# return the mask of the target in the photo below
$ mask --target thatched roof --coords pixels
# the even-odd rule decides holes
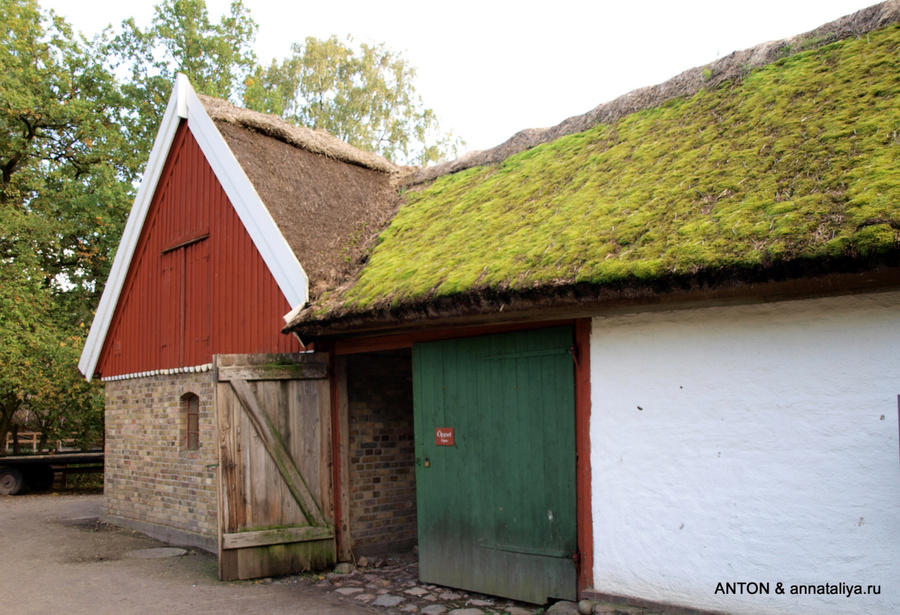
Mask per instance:
[[[841,19],[808,34],[735,54],[658,86],[637,91],[546,131],[528,131],[476,158],[417,174],[411,184],[436,176],[434,182],[405,192],[403,205],[356,274],[296,315],[288,328],[307,336],[399,325],[410,321],[604,301],[625,297],[653,297],[690,288],[733,287],[900,264],[900,43],[900,2],[893,0]]]
[[[229,123],[267,136],[307,151],[348,163],[394,175],[402,175],[412,170],[394,164],[377,154],[360,150],[321,130],[315,130],[292,124],[279,117],[238,107],[220,99],[198,94],[199,98],[210,117],[217,122]]]
[[[353,263],[393,216],[399,203],[395,182],[407,171],[372,153],[359,150],[326,133],[292,125],[276,117],[240,108],[215,98],[199,96],[200,100],[245,172],[310,279],[310,292],[312,298],[346,278]]]

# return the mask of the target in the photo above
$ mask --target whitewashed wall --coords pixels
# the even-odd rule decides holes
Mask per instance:
[[[898,445],[898,395],[900,391],[900,292],[860,296],[594,318],[591,346],[592,392],[591,444],[595,580],[597,591],[739,614],[864,614],[900,612],[900,449]],[[881,595],[790,596],[791,584],[830,584],[881,585]],[[716,595],[718,582],[770,582],[770,594]],[[789,591],[775,595],[778,581]]]

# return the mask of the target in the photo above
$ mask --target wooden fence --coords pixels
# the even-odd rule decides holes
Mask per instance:
[[[11,432],[7,434],[5,445],[7,452],[12,452],[15,448],[14,443],[18,440],[18,447],[20,451],[29,451],[35,453],[39,452],[39,447],[42,433],[38,432],[18,432],[18,435]],[[53,450],[58,451],[74,450],[75,446],[75,439],[60,439],[53,441],[47,441],[47,448],[50,449],[50,445],[53,445]]]

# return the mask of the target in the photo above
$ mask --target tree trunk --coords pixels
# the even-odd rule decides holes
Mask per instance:
[[[6,443],[7,436],[11,427],[13,418],[21,403],[18,399],[14,399],[0,402],[0,456],[4,456],[7,454]]]

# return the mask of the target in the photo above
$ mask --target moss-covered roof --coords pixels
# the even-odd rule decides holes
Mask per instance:
[[[650,284],[675,276],[718,271],[757,271],[790,263],[869,258],[898,251],[900,237],[900,26],[894,25],[865,35],[787,57],[733,81],[522,152],[501,162],[440,177],[429,186],[408,191],[402,206],[355,278],[300,314],[306,322],[479,292],[532,292],[569,285]]]

